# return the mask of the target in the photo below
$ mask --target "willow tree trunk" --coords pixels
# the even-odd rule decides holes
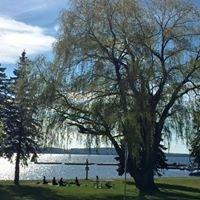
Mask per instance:
[[[138,188],[141,193],[150,194],[152,194],[158,191],[160,191],[159,190],[154,181],[154,161],[153,159],[146,163],[142,161],[148,155],[143,154],[144,157],[143,157],[139,162],[137,158],[136,160],[133,155],[129,154],[127,169],[129,173],[133,178],[135,182],[136,187]],[[150,157],[154,155],[152,153],[152,155]]]
[[[156,155],[158,151],[159,145],[158,146],[159,142],[158,143],[154,142],[157,141],[156,138],[156,126],[154,114],[147,110],[147,112],[142,112],[145,114],[142,114],[138,115],[137,122],[135,130],[134,131],[134,127],[128,131],[127,141],[129,150],[129,158],[128,162],[129,162],[128,170],[131,176],[134,178],[136,187],[138,188],[141,193],[150,194],[152,194],[159,190],[154,181],[154,177],[156,166],[157,168],[156,163],[157,159]],[[139,139],[133,137],[134,133],[137,137],[137,134]],[[135,139],[137,141],[132,141]],[[135,156],[135,152],[137,152],[136,154]]]
[[[127,76],[130,88],[133,92],[134,99],[133,104],[134,109],[130,111],[130,107],[128,103],[128,99],[125,90],[122,76],[120,70],[120,64],[115,60],[113,60],[115,67],[116,76],[119,87],[120,99],[121,107],[123,111],[123,120],[122,124],[124,137],[125,141],[128,145],[129,154],[128,163],[128,171],[135,181],[136,186],[142,193],[151,194],[159,190],[154,181],[154,172],[156,164],[156,154],[157,146],[155,145],[156,133],[156,116],[155,107],[151,100],[151,96],[149,96],[149,92],[146,86],[146,79],[140,76],[141,80],[140,83],[141,85],[139,93],[133,84],[135,81],[134,77],[126,67]],[[123,163],[124,161],[123,151],[120,156],[119,152],[120,162]]]
[[[154,181],[154,171],[153,167],[151,163],[149,163],[149,166],[143,166],[137,167],[136,164],[131,165],[131,170],[129,170],[130,175],[134,178],[135,184],[137,188],[138,188],[141,193],[150,194],[152,194],[158,191],[160,191],[159,190]],[[132,162],[129,163],[129,164],[130,165]]]
[[[18,151],[16,156],[15,167],[15,172],[14,183],[15,185],[19,185],[19,180],[20,166],[20,152]]]
[[[154,182],[154,175],[152,170],[148,170],[148,171],[141,173],[143,174],[139,173],[134,176],[134,178],[136,186],[140,191],[142,193],[148,194],[152,194],[156,192],[157,190],[158,192],[158,188]]]

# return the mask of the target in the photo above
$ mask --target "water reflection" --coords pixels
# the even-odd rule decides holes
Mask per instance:
[[[61,177],[65,179],[71,179],[77,176],[80,178],[85,178],[85,165],[63,165],[68,162],[84,163],[86,159],[93,163],[116,163],[115,158],[114,160],[115,155],[73,155],[69,156],[68,154],[43,154],[39,156],[38,162],[62,162],[63,164],[36,164],[29,162],[28,167],[21,167],[20,176],[21,180],[36,180],[41,179],[45,175],[47,179],[51,179],[54,175],[57,179]],[[91,165],[89,172],[89,178],[95,178],[97,175],[101,178],[107,179],[110,178],[124,178],[118,175],[116,170],[117,166],[107,166]],[[10,180],[14,178],[14,163],[11,163],[4,158],[0,158],[0,179],[6,180]],[[164,176],[170,177],[173,176],[188,176],[189,172],[188,171],[172,170],[165,170]],[[188,162],[187,158],[181,158],[183,157],[177,158],[169,158],[171,162],[179,162],[186,163]]]

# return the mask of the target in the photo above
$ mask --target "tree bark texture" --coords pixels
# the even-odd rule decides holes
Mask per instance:
[[[15,172],[14,183],[15,185],[19,185],[19,180],[20,166],[20,152],[17,152],[15,164]]]

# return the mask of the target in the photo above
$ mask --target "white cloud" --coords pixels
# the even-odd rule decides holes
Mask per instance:
[[[35,26],[32,26],[9,18],[0,16],[0,63],[16,63],[17,60],[23,49],[26,49],[28,55],[42,53],[49,51],[51,51],[51,48],[52,44],[55,40],[55,38],[51,36],[45,34],[43,29],[39,27]]]

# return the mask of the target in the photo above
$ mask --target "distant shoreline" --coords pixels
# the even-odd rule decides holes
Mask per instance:
[[[46,148],[42,148],[39,153],[44,154],[73,154],[90,155],[116,155],[117,157],[117,154],[114,148],[81,148],[74,148],[67,150],[61,148],[47,147]],[[190,154],[182,153],[166,153],[167,156],[172,157],[170,156],[177,157],[188,157],[189,155]]]

